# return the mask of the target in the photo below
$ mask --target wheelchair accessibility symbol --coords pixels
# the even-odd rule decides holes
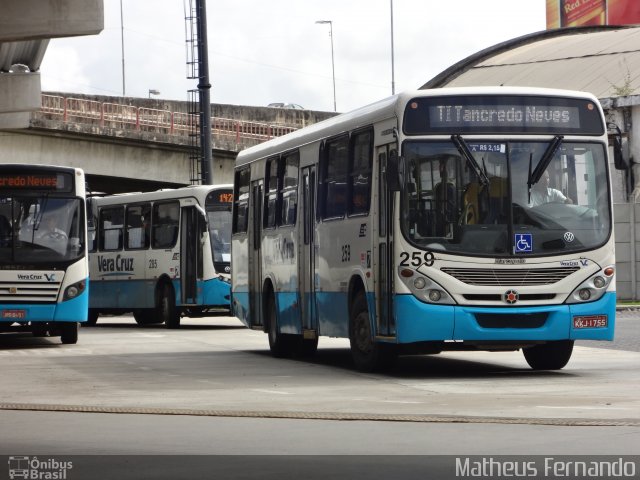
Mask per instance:
[[[533,251],[533,247],[532,234],[528,233],[522,234],[515,234],[515,253],[529,253]]]

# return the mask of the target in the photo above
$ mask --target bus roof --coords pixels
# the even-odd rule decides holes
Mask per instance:
[[[517,95],[550,96],[577,98],[588,98],[599,105],[597,98],[590,93],[566,90],[531,87],[511,87],[498,86],[494,87],[455,87],[407,91],[386,98],[347,113],[342,114],[252,147],[244,150],[237,155],[236,166],[246,165],[256,160],[288,151],[324,138],[330,137],[396,116],[402,118],[404,107],[409,100],[418,97],[441,96],[484,95]]]
[[[204,198],[209,192],[220,189],[233,189],[233,184],[220,184],[218,185],[196,185],[183,187],[172,189],[163,189],[155,191],[145,192],[139,192],[123,193],[104,196],[99,196],[93,197],[100,204],[109,204],[116,205],[122,203],[133,203],[138,202],[182,198],[189,197]]]

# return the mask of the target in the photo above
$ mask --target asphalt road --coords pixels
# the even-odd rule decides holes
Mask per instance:
[[[444,471],[438,478],[454,478],[451,470],[457,456],[536,455],[596,455],[631,456],[640,454],[640,390],[638,312],[620,312],[615,342],[581,342],[567,368],[557,372],[530,371],[520,352],[465,352],[402,358],[392,370],[383,374],[362,374],[353,369],[346,339],[321,339],[317,357],[309,361],[272,359],[265,334],[243,328],[235,319],[220,317],[184,321],[179,331],[150,326],[139,328],[130,317],[101,318],[96,328],[82,328],[78,345],[61,345],[58,338],[34,338],[27,335],[0,335],[0,454],[72,460],[76,465],[65,478],[212,478],[267,478],[299,476],[306,478],[437,478],[423,472]],[[0,479],[4,473],[0,456]]]

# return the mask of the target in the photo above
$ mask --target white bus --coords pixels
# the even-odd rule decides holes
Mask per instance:
[[[67,167],[14,164],[2,164],[0,168],[0,332],[29,331],[36,336],[60,336],[63,344],[76,344],[78,337],[78,324],[87,321],[88,295],[87,229],[85,207],[85,177],[81,169]]]
[[[232,246],[232,311],[247,327],[267,331],[271,352],[279,357],[315,352],[319,335],[349,338],[356,368],[370,371],[387,365],[400,353],[436,353],[449,350],[521,350],[533,369],[561,369],[569,361],[575,339],[613,340],[615,317],[614,246],[607,132],[601,107],[592,95],[568,91],[502,87],[496,88],[438,89],[403,93],[240,152],[236,160]]]
[[[121,194],[90,198],[89,252],[91,291],[89,307],[89,324],[95,324],[100,314],[119,314],[132,312],[137,324],[163,323],[169,328],[178,328],[181,316],[198,317],[222,310],[228,312],[230,307],[231,236],[231,214],[233,190],[231,185],[210,185],[161,190],[153,192]]]

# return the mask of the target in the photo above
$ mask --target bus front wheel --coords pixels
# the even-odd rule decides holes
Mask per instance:
[[[98,320],[99,314],[98,310],[94,309],[89,309],[88,312],[88,317],[87,322],[83,323],[83,326],[94,326],[96,325]]]
[[[397,356],[397,350],[395,345],[382,343],[374,341],[369,315],[368,307],[365,295],[361,292],[356,297],[352,307],[349,328],[349,336],[352,358],[357,369],[364,372],[371,372],[383,369],[393,364]]]
[[[571,357],[574,344],[573,340],[565,340],[563,341],[555,341],[544,344],[537,345],[523,349],[523,354],[530,367],[535,370],[558,370],[567,365]]]
[[[178,328],[180,324],[180,315],[175,302],[175,296],[173,288],[169,283],[164,283],[161,288],[157,315],[160,322],[163,322],[167,328],[172,329]]]
[[[76,344],[78,339],[78,332],[79,322],[65,322],[60,325],[61,335],[61,342],[64,344]]]

